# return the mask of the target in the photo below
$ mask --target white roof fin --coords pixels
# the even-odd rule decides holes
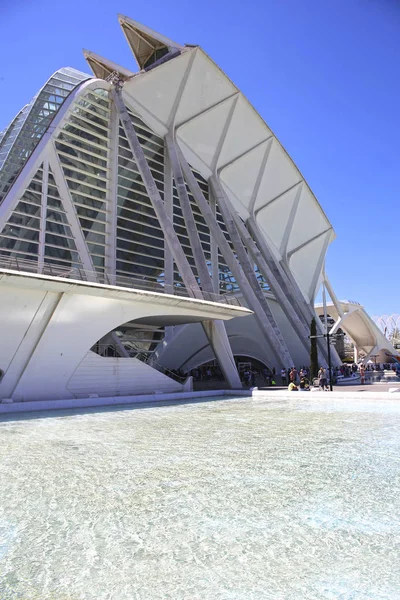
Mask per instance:
[[[84,56],[90,67],[93,73],[97,78],[102,79],[106,79],[111,73],[116,72],[120,75],[121,79],[126,80],[131,78],[134,74],[134,73],[127,69],[103,57],[88,50],[84,49],[83,52]]]
[[[123,15],[118,15],[119,22],[130,47],[135,57],[140,69],[145,69],[151,67],[152,65],[168,55],[175,55],[183,49],[183,46],[177,43],[147,27]]]

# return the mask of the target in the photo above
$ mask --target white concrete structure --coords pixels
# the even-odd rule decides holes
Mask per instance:
[[[248,315],[249,311],[240,307],[152,292],[51,277],[41,275],[2,270],[0,274],[0,327],[3,342],[0,347],[0,367],[3,375],[0,384],[0,399],[11,398],[15,401],[50,400],[86,397],[94,393],[101,396],[139,395],[145,393],[161,393],[182,391],[185,386],[134,357],[103,357],[89,350],[100,339],[126,322],[176,324],[216,319],[226,319]]]
[[[326,310],[329,316],[336,320],[330,331],[331,335],[335,334],[338,329],[342,329],[350,338],[353,342],[358,356],[362,353],[364,363],[373,358],[378,363],[386,363],[398,361],[399,357],[393,346],[365,310],[359,303],[347,301],[338,301],[335,297],[335,302],[326,303]],[[324,316],[324,307],[321,303],[315,306],[318,316]]]
[[[138,73],[85,49],[84,54],[95,77],[67,68],[57,72],[0,137],[0,267],[119,286],[152,289],[165,299],[175,295],[226,303],[222,309],[208,309],[195,319],[202,327],[193,325],[182,299],[173,312],[160,313],[166,318],[139,323],[136,313],[129,318],[113,318],[114,308],[101,308],[102,327],[98,327],[99,315],[82,301],[82,292],[70,299],[76,312],[74,343],[57,332],[48,348],[25,339],[26,318],[35,329],[35,309],[46,319],[59,309],[57,293],[29,302],[26,316],[11,307],[24,305],[26,291],[4,293],[3,308],[8,302],[15,327],[16,356],[9,352],[3,359],[2,397],[32,399],[42,393],[34,381],[56,360],[59,387],[43,390],[43,396],[127,393],[132,370],[138,373],[139,389],[154,390],[156,379],[147,387],[149,368],[161,365],[185,371],[215,358],[231,389],[241,386],[234,360],[244,356],[276,369],[309,362],[309,331],[315,297],[321,283],[326,250],[335,236],[330,222],[301,174],[276,137],[240,91],[199,46],[180,45],[122,15],[118,20],[140,68]],[[232,322],[227,329],[222,321],[240,312],[225,305],[231,295],[255,314]],[[103,369],[102,379],[90,375],[111,345],[117,353],[109,367],[115,377]],[[157,386],[175,390],[178,385],[156,374]],[[26,368],[16,367],[20,355],[25,356]],[[320,355],[322,363],[327,349],[320,339]],[[340,362],[333,348],[333,364]],[[110,288],[100,288],[107,298]],[[96,306],[103,303],[96,295]]]

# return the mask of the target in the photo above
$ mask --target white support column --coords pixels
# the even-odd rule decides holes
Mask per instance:
[[[376,344],[366,355],[363,360],[364,363],[366,364],[372,355],[374,355],[377,350],[378,350],[379,346]]]
[[[43,148],[37,153],[35,159],[31,158],[27,162],[16,180],[0,205],[0,232],[2,231],[7,221],[19,202],[20,198],[36,172],[44,161],[47,155],[47,151]]]
[[[330,282],[325,273],[324,274],[324,283],[328,292],[329,295],[338,313],[342,318],[344,317],[344,313],[341,304],[336,295],[330,283]]]
[[[45,291],[41,302],[31,322],[27,328],[25,335],[7,370],[1,383],[0,397],[14,397],[14,393],[17,389],[20,382],[29,366],[41,339],[45,334],[47,327],[54,316],[64,294],[62,293]],[[14,399],[18,399],[17,395]]]
[[[171,165],[166,147],[164,147],[164,204],[169,217],[173,224],[173,182]],[[172,253],[168,244],[164,244],[164,284],[166,293],[174,294],[174,261]],[[174,336],[175,326],[166,326],[165,331],[164,344],[167,344],[171,342]]]
[[[178,147],[178,156],[187,182],[193,196],[223,256],[226,262],[234,276],[249,306],[254,312],[261,331],[267,342],[271,346],[276,358],[277,364],[286,368],[290,365],[292,361],[286,364],[285,358],[280,354],[279,345],[274,345],[270,337],[270,328],[266,322],[265,315],[262,308],[245,275],[227,240],[216,219],[215,213],[210,206],[205,197],[194,175],[181,150]]]
[[[117,109],[132,153],[144,183],[152,205],[165,235],[165,241],[174,257],[175,262],[183,280],[188,293],[191,297],[202,298],[201,291],[180,243],[167,210],[162,199],[152,174],[132,123],[122,98],[122,91],[118,83],[114,87],[112,93],[112,97]]]
[[[173,223],[173,183],[172,170],[169,156],[166,147],[164,149],[164,202],[167,213],[172,223]],[[167,292],[173,294],[174,290],[174,261],[172,252],[168,244],[164,244],[164,262],[165,284],[165,288]]]
[[[328,327],[327,314],[326,297],[325,282],[323,282],[322,287],[323,303],[324,321],[324,325],[325,333],[327,333],[329,328]]]
[[[359,356],[358,349],[356,345],[353,340],[354,351],[354,355],[353,359],[355,364],[357,365],[358,364]]]
[[[297,313],[302,318],[306,328],[309,330],[312,319],[316,317],[317,326],[322,332],[322,325],[314,310],[304,296],[288,267],[284,263],[280,263],[269,248],[254,218],[250,217],[246,223],[259,249],[282,289],[287,298],[290,298],[292,305],[296,307]],[[326,345],[323,339],[318,339],[317,343],[319,351],[327,363],[327,352]],[[336,351],[333,349],[333,360],[339,363],[339,359],[335,355]]]
[[[42,201],[40,219],[39,245],[38,264],[38,272],[41,273],[42,272],[45,258],[45,246],[46,226],[47,204],[48,181],[49,169],[49,163],[46,157],[43,162],[43,169],[42,192]]]
[[[126,134],[130,148],[141,175],[154,210],[164,233],[166,243],[170,249],[189,295],[198,298],[203,298],[202,293],[181,245],[165,205],[161,197],[132,123],[123,101],[121,89],[117,83],[113,91],[113,98]],[[220,361],[221,366],[231,387],[241,387],[240,380],[237,372],[232,353],[228,354],[229,342],[225,330],[218,323],[209,327],[203,325],[205,331],[209,338],[210,343]],[[170,152],[168,157],[173,160]]]
[[[207,296],[207,294],[212,294],[213,290],[210,275],[206,263],[203,250],[191,207],[182,170],[177,154],[175,143],[170,133],[165,139],[167,149],[174,179],[178,194],[179,201],[186,227],[187,232],[195,263],[200,280],[200,285],[205,299],[212,300],[212,296]]]
[[[254,262],[258,265],[260,271],[268,282],[283,311],[297,334],[307,353],[310,353],[310,342],[308,338],[310,331],[298,313],[296,305],[291,294],[284,293],[277,279],[259,249],[245,225],[233,208],[231,212],[235,221],[236,226],[243,241]]]
[[[205,299],[213,300],[213,287],[196,225],[180,163],[177,154],[175,143],[171,136],[167,135],[165,139],[179,200],[196,266],[200,279],[201,288]],[[211,322],[203,323],[203,327],[213,349],[216,357],[226,380],[232,389],[237,389],[242,387],[235,363],[232,351],[229,342],[224,323],[218,320]]]
[[[294,364],[285,341],[273,316],[263,291],[260,286],[255,274],[254,265],[251,261],[242,242],[231,211],[227,203],[223,189],[217,178],[213,176],[210,180],[216,197],[217,202],[236,253],[245,275],[247,281],[257,299],[262,311],[263,315],[259,314],[262,319],[264,328],[268,334],[269,339],[274,348],[275,352],[287,367]]]
[[[119,121],[117,111],[113,103],[111,103],[110,130],[108,157],[109,178],[108,185],[108,203],[106,219],[106,243],[105,266],[105,271],[110,281],[115,285],[116,275],[116,248],[117,226],[117,213],[118,209],[117,200],[118,174],[118,153],[119,131]]]
[[[71,229],[78,252],[82,261],[83,267],[89,274],[89,279],[95,279],[95,271],[82,231],[68,187],[65,181],[63,173],[55,150],[53,146],[49,150],[49,165],[51,169],[58,188]]]
[[[301,314],[309,329],[311,320],[314,316],[313,310],[307,302],[302,293],[295,282],[290,279],[268,246],[254,218],[250,217],[246,224],[258,247],[263,257],[273,273],[287,297],[291,297],[298,309],[298,314]]]
[[[220,292],[219,270],[218,255],[218,246],[214,235],[210,229],[210,231],[211,262],[212,278],[213,289],[214,293],[219,294]],[[209,203],[215,219],[216,217],[216,204],[214,196],[212,193],[212,190],[209,190]]]
[[[339,316],[337,320],[335,322],[330,331],[330,335],[334,335],[338,329],[342,326],[344,318],[343,320],[342,317]]]

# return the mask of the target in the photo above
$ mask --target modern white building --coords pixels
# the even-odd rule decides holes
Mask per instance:
[[[169,368],[186,376],[190,370],[215,359],[231,388],[240,386],[236,364],[246,359],[275,369],[309,363],[309,334],[315,297],[323,281],[329,286],[323,269],[327,248],[335,236],[332,226],[299,170],[273,133],[240,91],[199,46],[180,45],[122,15],[119,22],[140,69],[137,73],[89,51],[84,52],[93,76],[68,68],[57,71],[0,136],[0,284],[2,348],[0,352],[0,397],[21,400],[151,392],[160,389],[183,389],[184,380],[171,379]],[[320,361],[326,362],[325,340],[319,340]],[[340,362],[333,348],[333,364]]]
[[[399,361],[399,357],[391,342],[386,337],[378,326],[359,303],[350,301],[339,301],[335,298],[334,302],[327,303],[326,305],[318,304],[315,307],[317,313],[320,317],[324,317],[325,312],[334,321],[333,325],[330,329],[330,334],[334,336],[339,329],[344,330],[354,344],[355,362],[359,362],[362,357],[362,362],[390,363]]]

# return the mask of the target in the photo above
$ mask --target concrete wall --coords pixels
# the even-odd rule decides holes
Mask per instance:
[[[108,333],[124,323],[138,319],[159,319],[163,322],[199,321],[217,318],[229,318],[229,314],[238,314],[237,308],[185,298],[180,298],[166,295],[63,280],[58,280],[38,275],[0,273],[0,369],[4,374],[0,382],[0,399],[11,398],[17,401],[52,400],[72,398],[79,394],[153,393],[164,388],[173,391],[182,387],[150,367],[136,362],[114,364],[111,370],[103,363],[92,358],[89,377],[89,359],[84,360],[91,347]],[[133,374],[138,387],[132,390],[129,383]]]
[[[67,389],[77,398],[87,397],[95,390],[100,397],[117,396],[134,396],[149,393],[150,388],[153,393],[166,393],[182,391],[183,385],[173,380],[139,360],[131,358],[102,357],[90,351],[78,367],[67,384]]]

